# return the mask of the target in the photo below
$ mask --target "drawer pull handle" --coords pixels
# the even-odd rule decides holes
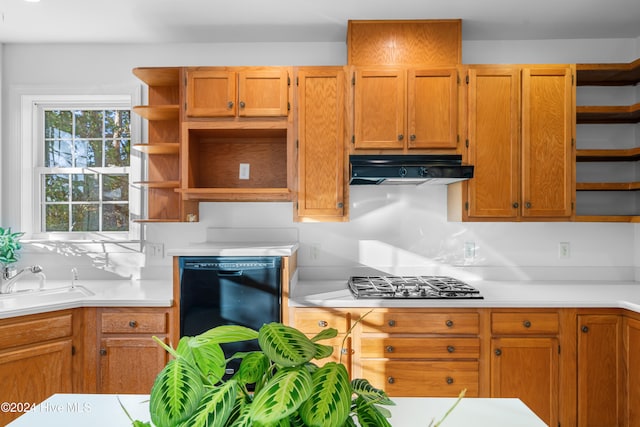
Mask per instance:
[[[501,353],[501,349],[496,349],[494,352],[496,356],[501,356],[502,352]]]
[[[589,327],[585,325],[584,327],[583,325],[581,329],[583,333],[588,333],[589,331]]]
[[[526,328],[530,328],[531,326],[531,322],[529,320],[525,320],[523,323],[523,326]]]
[[[227,106],[228,109],[232,109],[234,104],[233,101],[228,101]]]
[[[396,321],[392,319],[388,321],[388,326],[391,327],[395,327],[396,325]]]
[[[454,379],[451,377],[447,377],[446,380],[447,384],[452,384],[454,383]]]
[[[341,352],[342,355],[347,355],[348,353],[348,349],[344,348],[342,348],[340,352]]]
[[[394,384],[395,382],[395,378],[393,377],[388,377],[387,382],[390,384]]]
[[[454,323],[452,320],[447,320],[445,324],[446,324],[446,326],[450,328],[453,327]]]
[[[394,347],[390,345],[386,347],[386,352],[391,353],[395,352],[394,351]]]
[[[449,346],[448,345],[447,350],[450,353],[454,353],[455,351],[455,347],[453,346]]]
[[[138,325],[137,321],[133,320],[129,321],[129,326],[132,328],[136,328]]]
[[[106,356],[107,354],[107,350],[103,348],[101,348],[99,352],[101,356]]]
[[[324,320],[320,320],[319,322],[318,320],[318,326],[321,327],[326,327],[328,326],[328,322]]]

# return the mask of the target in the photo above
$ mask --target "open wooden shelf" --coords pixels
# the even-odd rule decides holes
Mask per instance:
[[[222,201],[254,201],[258,202],[271,201],[291,201],[293,196],[292,192],[286,188],[188,188],[184,189],[175,190],[181,193],[184,200]]]
[[[149,188],[177,188],[181,185],[179,181],[168,181],[164,180],[166,181],[138,181],[133,183],[134,185],[138,185],[143,186]]]
[[[597,182],[589,183],[581,182],[577,182],[576,185],[576,191],[633,191],[640,190],[640,182],[617,182],[613,183]]]
[[[640,58],[630,63],[614,63],[576,64],[577,82],[578,86],[584,85],[593,86],[622,86],[635,85],[640,82]]]
[[[149,86],[179,86],[180,67],[164,67],[160,68],[150,67],[139,67],[133,69],[133,74]]]
[[[640,103],[628,106],[576,106],[576,116],[577,124],[596,124],[639,123],[640,121]]]
[[[134,106],[133,110],[135,113],[148,120],[156,120],[160,121],[165,120],[177,120],[179,117],[179,105],[175,104],[176,105],[166,105]]]
[[[640,160],[640,148],[632,148],[628,149],[576,149],[576,161],[581,162],[606,162],[629,161],[635,161]]]
[[[152,144],[137,144],[133,145],[133,148],[138,151],[149,154],[179,154],[179,143],[154,143]]]

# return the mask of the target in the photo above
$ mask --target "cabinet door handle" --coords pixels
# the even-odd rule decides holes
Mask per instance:
[[[512,205],[513,208],[516,209],[519,207],[519,203],[518,202],[514,202]]]
[[[385,350],[389,353],[393,353],[394,351],[394,347],[390,345],[388,346],[387,346]]]
[[[240,101],[239,105],[241,109],[242,108],[245,108],[245,103],[244,101]]]
[[[530,209],[532,206],[531,202],[526,202],[525,204],[525,208]]]
[[[501,349],[496,349],[494,352],[495,355],[497,356],[501,356],[502,352]]]
[[[454,353],[455,351],[455,347],[450,345],[450,346],[447,347],[447,351],[450,353]]]
[[[388,321],[388,326],[391,327],[395,327],[396,325],[396,321],[392,319]]]
[[[416,139],[416,135],[415,134],[411,134],[410,136],[410,140],[413,141],[417,140]]]
[[[581,329],[583,333],[588,333],[589,331],[589,327],[585,325],[584,327],[583,325]]]
[[[453,327],[454,323],[452,320],[447,320],[445,323],[448,328],[449,326],[449,328]]]
[[[318,320],[318,326],[321,327],[326,327],[328,326],[328,322],[324,320],[320,320],[319,322]]]
[[[341,352],[341,354],[345,355],[349,354],[349,353],[348,349],[344,348],[342,348],[340,352]]]
[[[228,101],[227,105],[228,109],[232,109],[234,105],[234,102],[232,101]]]
[[[398,137],[398,141],[402,141],[404,139],[404,135],[403,134],[399,134]]]
[[[130,320],[129,322],[129,326],[132,328],[136,328],[138,325],[137,321],[133,320]]]
[[[107,354],[107,350],[103,348],[102,347],[99,351],[100,355],[102,356],[106,356]]]
[[[454,383],[454,379],[453,378],[449,376],[449,377],[446,378],[447,385],[448,384],[452,384]]]
[[[390,385],[391,384],[395,383],[395,378],[393,377],[388,377],[387,381]]]
[[[531,322],[527,320],[526,320],[523,322],[523,326],[526,328],[530,328],[531,326]]]

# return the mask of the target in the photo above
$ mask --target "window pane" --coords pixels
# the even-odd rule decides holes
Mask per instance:
[[[51,140],[45,142],[45,167],[72,167],[72,148],[70,140]]]
[[[71,231],[99,231],[99,212],[98,205],[94,204],[78,204],[72,206],[72,227]]]
[[[65,205],[54,204],[56,205],[47,205],[45,211],[45,231],[49,232],[60,231],[64,232],[69,231],[69,216],[68,205],[64,204]]]
[[[98,175],[94,174],[72,174],[72,201],[99,201],[99,184]]]
[[[84,140],[75,140],[75,167],[102,167],[102,140],[95,141],[95,140],[90,141]]]
[[[107,167],[125,167],[130,165],[130,141],[125,139],[114,139],[112,140],[107,140],[105,148],[106,164]]]
[[[51,111],[45,111],[45,138],[49,139],[58,138],[71,138],[72,134],[72,115],[71,111],[49,110]]]
[[[114,174],[112,175],[103,175],[103,201],[127,201],[129,197],[129,176],[125,174]]]
[[[103,231],[124,231],[128,230],[129,210],[128,204],[105,204],[103,207]]]
[[[83,111],[75,111],[74,113],[76,120],[76,137],[83,138],[102,138],[103,134],[103,111],[98,111],[87,110]]]
[[[130,111],[126,110],[110,110],[105,112],[105,138],[130,138]]]
[[[65,174],[45,174],[45,201],[50,202],[63,202],[69,200],[69,176]]]

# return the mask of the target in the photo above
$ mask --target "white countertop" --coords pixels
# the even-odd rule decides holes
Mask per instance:
[[[110,395],[88,394],[55,394],[8,425],[9,427],[38,426],[61,426],[70,427],[90,425],[92,427],[127,427],[132,425],[119,404],[118,398],[134,420],[150,421],[147,395]],[[518,399],[464,398],[445,420],[443,427],[493,427],[498,426],[521,427],[546,427],[546,424]],[[456,400],[455,398],[394,398],[395,406],[384,406],[392,412],[391,424],[396,427],[427,427],[433,418],[438,422]]]
[[[82,290],[85,289],[89,292],[57,292],[61,289],[69,289],[70,281],[56,280],[46,280],[42,298],[36,291],[28,292],[20,292],[0,295],[0,319],[44,312],[81,307],[170,307],[173,303],[173,287],[172,280],[78,280],[75,285]],[[21,281],[17,285],[17,291],[33,288],[38,288],[39,282]]]
[[[542,307],[560,308],[567,307],[624,308],[640,313],[640,282],[564,281],[466,281],[478,289],[483,298],[471,300],[439,299],[355,299],[347,289],[346,280],[307,281],[301,280],[292,288],[289,302],[289,306],[352,307],[442,307],[446,308],[461,307],[473,308],[484,307],[521,307],[525,308]]]
[[[251,241],[253,242],[211,242],[193,243],[183,247],[167,249],[167,255],[172,256],[290,256],[298,250],[298,243],[284,243],[262,242]]]

